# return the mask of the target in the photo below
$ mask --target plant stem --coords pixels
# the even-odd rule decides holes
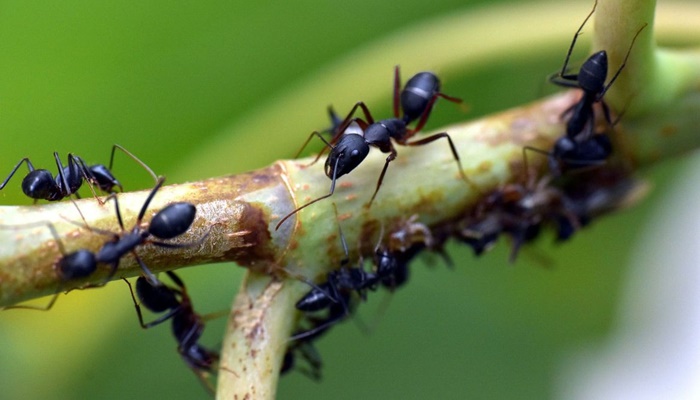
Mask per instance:
[[[146,245],[136,251],[154,272],[211,262],[234,261],[250,270],[235,302],[223,348],[219,387],[219,398],[273,398],[286,343],[298,315],[293,304],[308,287],[295,278],[314,280],[336,267],[342,256],[332,204],[336,203],[352,258],[369,255],[381,229],[391,230],[417,214],[419,222],[434,227],[468,214],[482,194],[522,177],[522,147],[528,145],[547,150],[564,130],[560,115],[579,99],[576,91],[559,94],[532,104],[472,122],[443,128],[453,137],[471,185],[461,180],[446,143],[439,141],[426,147],[401,147],[371,210],[363,207],[371,196],[386,156],[373,151],[363,165],[340,181],[333,197],[305,209],[275,231],[274,227],[278,220],[296,207],[328,192],[329,182],[320,164],[304,168],[311,160],[281,161],[270,167],[245,174],[164,187],[153,202],[144,221],[149,221],[153,212],[174,201],[189,201],[197,206],[198,214],[192,229],[177,242],[193,243],[208,234],[200,246],[173,250]],[[621,62],[634,34],[644,22],[651,23],[640,36],[623,73],[605,98],[615,110],[629,110],[619,127],[621,152],[642,166],[700,146],[697,130],[700,111],[700,53],[659,51],[652,48],[653,2],[642,3],[601,0],[596,21],[596,43],[609,51],[611,70]],[[84,248],[97,251],[110,237],[84,227],[74,205],[66,202],[39,206],[0,207],[0,297],[0,305],[9,305],[31,298],[101,282],[110,274],[107,266],[86,280],[61,282],[53,268],[62,253]],[[113,208],[88,198],[75,202],[90,229],[119,232]],[[131,228],[146,196],[146,191],[118,195],[126,228]],[[137,275],[141,272],[132,257],[124,257],[113,279]],[[613,4],[638,5],[636,14]],[[529,157],[529,163],[543,165],[544,157]],[[628,19],[628,23],[611,30],[612,22]],[[633,104],[626,108],[632,93]]]

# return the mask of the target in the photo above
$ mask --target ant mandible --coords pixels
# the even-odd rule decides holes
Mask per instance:
[[[25,195],[35,200],[59,201],[74,194],[79,198],[78,191],[84,180],[89,183],[91,191],[100,204],[105,204],[97,196],[92,186],[96,186],[105,193],[113,193],[116,186],[123,192],[123,186],[114,176],[111,171],[116,148],[121,150],[139,164],[157,181],[156,175],[147,165],[120,145],[115,144],[112,148],[109,167],[99,164],[87,165],[82,158],[71,153],[68,154],[68,165],[64,166],[57,152],[53,152],[58,172],[55,177],[47,169],[35,169],[28,157],[21,159],[8,176],[0,185],[0,191],[4,188],[22,164],[26,162],[29,172],[22,180],[22,190]]]
[[[142,276],[137,279],[136,286],[136,292],[141,304],[149,310],[155,313],[168,312],[152,322],[144,323],[142,312],[131,285],[127,279],[123,280],[128,284],[141,328],[147,329],[160,324],[168,320],[172,320],[172,331],[178,343],[178,352],[188,366],[197,376],[208,391],[213,394],[214,389],[207,376],[212,373],[219,358],[219,354],[198,344],[204,329],[204,318],[195,312],[183,281],[173,271],[166,271],[167,275],[178,287],[173,287],[162,284],[154,285]]]
[[[404,146],[421,146],[442,138],[447,140],[463,180],[471,185],[463,170],[459,155],[449,134],[445,132],[438,133],[422,139],[410,142],[407,141],[421,130],[427,121],[435,101],[440,97],[452,102],[461,103],[461,99],[440,93],[440,79],[431,72],[420,72],[407,81],[405,87],[401,90],[399,66],[395,66],[393,106],[394,118],[375,121],[364,102],[357,102],[335,132],[330,142],[325,139],[316,131],[312,133],[301,148],[300,153],[314,136],[320,138],[331,151],[325,163],[325,173],[331,180],[330,192],[299,207],[281,219],[276,226],[276,230],[290,217],[308,206],[333,195],[337,179],[354,170],[369,154],[370,146],[376,147],[383,153],[389,153],[377,182],[376,188],[367,206],[369,208],[373,202],[380,188],[390,162],[396,158],[397,152],[392,141]],[[344,133],[353,121],[358,124],[363,131],[362,135]],[[358,108],[362,109],[366,120],[354,116]],[[410,129],[406,126],[418,119],[414,128]],[[325,149],[317,155],[316,161],[324,153]],[[400,110],[404,112],[400,118]],[[329,112],[333,122],[333,115]]]

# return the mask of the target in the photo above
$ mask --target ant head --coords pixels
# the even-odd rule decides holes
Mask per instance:
[[[365,159],[369,152],[369,146],[362,136],[354,134],[343,135],[338,144],[334,147],[326,161],[325,166],[325,172],[328,177],[332,179],[334,175],[336,179],[352,171]]]
[[[196,214],[196,209],[193,204],[185,202],[179,202],[170,204],[158,212],[152,219],[147,232],[160,239],[171,239],[185,233],[189,228],[193,222]]]
[[[123,193],[123,188],[121,184],[112,173],[105,165],[99,164],[89,166],[88,170],[98,187],[103,191],[109,193],[114,192],[114,187],[119,187]]]
[[[578,76],[578,82],[581,89],[588,94],[597,95],[603,91],[608,70],[608,63],[607,54],[604,50],[593,54],[586,60],[580,69]]]
[[[37,169],[28,173],[22,181],[22,191],[29,197],[35,199],[43,199],[47,200],[51,199],[54,192],[55,184],[53,175],[48,170],[42,169]]]
[[[440,82],[438,77],[431,72],[420,72],[408,80],[400,95],[401,105],[404,115],[405,121],[412,121],[418,118],[423,114],[431,99],[434,95],[440,91]]]
[[[81,249],[65,256],[60,259],[57,265],[58,274],[62,280],[69,280],[87,277],[94,273],[97,267],[97,263],[95,254],[85,249]]]
[[[137,279],[136,286],[136,292],[141,304],[154,313],[164,312],[164,311],[178,307],[180,303],[177,298],[176,291],[164,285],[152,285],[145,277],[141,276]]]

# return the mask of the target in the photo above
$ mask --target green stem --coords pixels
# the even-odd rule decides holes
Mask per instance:
[[[341,257],[332,203],[337,204],[352,257],[370,256],[379,231],[401,229],[414,214],[423,225],[437,226],[469,213],[480,196],[504,183],[520,180],[524,144],[547,149],[563,131],[560,115],[579,98],[576,92],[566,92],[532,104],[472,122],[440,129],[449,132],[456,144],[466,172],[476,189],[461,180],[446,143],[437,142],[429,146],[399,149],[399,158],[393,162],[378,197],[369,211],[363,207],[373,192],[377,176],[386,157],[375,151],[353,174],[342,178],[332,199],[310,206],[277,231],[273,230],[278,219],[297,206],[328,191],[329,182],[320,165],[302,168],[310,160],[282,161],[269,168],[241,175],[165,187],[150,207],[154,211],[173,201],[190,201],[198,206],[198,216],[193,229],[179,240],[192,243],[210,232],[202,246],[171,251],[152,246],[141,247],[137,252],[155,272],[196,264],[232,260],[251,269],[232,311],[222,353],[219,389],[219,398],[273,398],[285,344],[298,316],[293,304],[308,287],[295,280],[283,279],[288,276],[314,280],[337,266]],[[615,110],[625,109],[628,93],[634,93],[635,103],[625,116],[622,139],[627,139],[626,151],[643,165],[700,146],[696,120],[699,114],[700,54],[650,50],[657,65],[649,68],[646,49],[653,36],[650,24],[636,44],[624,73],[610,91],[608,100]],[[96,251],[108,239],[68,221],[81,221],[71,202],[29,207],[0,207],[0,242],[5,244],[0,251],[0,305],[8,305],[26,299],[103,281],[109,269],[103,268],[94,276],[80,282],[61,282],[52,267],[62,255],[57,245],[60,241],[68,252],[84,247]],[[649,11],[649,2],[638,6],[643,9],[626,28],[601,34],[596,21],[596,38],[605,36],[610,43],[611,69],[618,65],[641,21]],[[91,198],[76,202],[90,227],[118,232],[112,207],[101,207]],[[127,228],[132,226],[146,192],[119,194]],[[513,21],[504,21],[502,13],[494,12],[490,20],[475,19],[473,25],[496,32],[510,32]],[[130,257],[125,257],[114,278],[139,275],[139,269]],[[604,16],[612,21],[629,18],[625,10],[612,7]],[[700,20],[700,8],[691,4],[684,13]],[[552,38],[533,28],[543,37],[539,43],[551,44]],[[455,68],[461,62],[452,58],[444,64]],[[534,11],[513,14],[522,15],[542,13],[540,4]],[[53,238],[47,226],[54,225],[59,237]],[[506,44],[497,51],[513,56]],[[434,28],[449,31],[449,26],[441,22]],[[578,25],[572,22],[566,31],[570,35]],[[430,26],[421,26],[419,32],[430,32]],[[514,54],[526,53],[523,44]],[[668,87],[659,81],[670,78]],[[487,49],[487,39],[478,44]],[[236,158],[228,153],[222,160]],[[545,160],[532,157],[534,164]],[[311,92],[296,93],[303,98]],[[207,161],[218,158],[209,153]],[[42,224],[26,227],[34,221]],[[7,225],[25,225],[12,229]]]

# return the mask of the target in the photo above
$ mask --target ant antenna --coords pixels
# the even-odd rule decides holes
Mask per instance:
[[[338,158],[335,163],[333,170],[333,174],[331,182],[330,192],[327,194],[313,200],[308,203],[301,206],[291,212],[281,219],[276,226],[274,230],[278,230],[283,223],[292,216],[301,210],[319,201],[327,198],[333,195],[336,183],[336,179],[338,167],[339,161],[340,163],[341,158]]]

